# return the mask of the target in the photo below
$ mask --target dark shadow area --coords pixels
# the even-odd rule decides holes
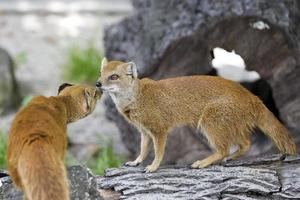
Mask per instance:
[[[228,51],[235,50],[244,60],[248,69],[257,71],[262,78],[254,82],[242,82],[241,84],[255,95],[259,97],[274,115],[281,121],[280,114],[277,104],[284,97],[274,98],[274,92],[271,84],[274,80],[274,70],[287,66],[286,61],[294,58],[294,50],[289,39],[279,27],[274,26],[266,20],[255,17],[244,17],[242,18],[232,18],[223,20],[211,25],[209,27],[195,31],[193,35],[187,37],[183,37],[173,42],[167,49],[163,55],[158,61],[156,66],[150,76],[156,80],[164,78],[189,75],[216,75],[216,70],[211,67],[212,53],[212,49],[216,47],[221,47]],[[253,145],[255,145],[255,151],[260,152],[265,152],[273,149],[270,140],[257,129],[253,135]],[[262,29],[254,28],[254,24],[260,21],[267,24],[267,28]],[[202,136],[196,137],[205,143]]]

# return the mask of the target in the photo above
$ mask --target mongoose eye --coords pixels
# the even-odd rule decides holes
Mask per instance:
[[[107,79],[111,80],[115,80],[119,79],[119,75],[115,74],[112,75],[108,77],[110,78]]]

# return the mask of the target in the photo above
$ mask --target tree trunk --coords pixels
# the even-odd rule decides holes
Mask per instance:
[[[143,172],[143,168],[125,167],[117,169],[108,169],[104,178],[97,181],[103,193],[110,191],[111,196],[107,196],[103,199],[122,199],[131,200],[135,199],[180,200],[186,199],[233,200],[240,200],[293,199],[300,199],[300,157],[293,158],[280,155],[275,155],[254,160],[234,161],[228,162],[202,169],[193,169],[186,167],[176,167],[172,166],[159,168],[157,172],[147,174]]]

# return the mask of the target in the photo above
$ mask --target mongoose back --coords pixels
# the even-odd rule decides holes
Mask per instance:
[[[192,168],[202,168],[207,166],[226,157],[234,159],[245,153],[251,146],[250,138],[252,130],[257,127],[270,137],[274,143],[282,153],[291,154],[296,154],[296,146],[289,135],[287,130],[274,116],[266,107],[259,98],[252,94],[238,83],[218,77],[208,76],[189,76],[165,79],[157,81],[146,78],[142,79],[137,79],[137,70],[136,65],[132,62],[126,63],[118,61],[108,62],[103,58],[101,69],[101,76],[96,86],[109,93],[113,100],[119,112],[131,123],[135,125],[141,134],[141,148],[139,156],[134,161],[125,163],[129,166],[136,166],[144,160],[148,153],[150,142],[153,141],[155,153],[155,157],[151,165],[146,166],[145,172],[152,172],[157,170],[163,157],[167,136],[171,129],[177,126],[184,125],[189,125],[198,129],[206,136],[210,145],[214,151],[212,155],[202,160],[197,161],[192,164]],[[238,149],[235,153],[229,156],[229,150],[232,145],[237,145]]]
[[[29,200],[69,200],[69,193],[66,173],[64,165],[64,159],[67,143],[67,137],[66,133],[67,123],[76,121],[88,115],[94,110],[97,100],[101,95],[96,89],[88,86],[78,85],[64,84],[60,86],[58,96],[47,97],[39,96],[32,99],[27,106],[22,109],[17,113],[10,130],[8,138],[8,149],[7,156],[9,173],[15,185],[24,191],[24,199]]]

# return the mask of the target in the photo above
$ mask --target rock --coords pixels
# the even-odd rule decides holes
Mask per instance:
[[[101,200],[100,194],[97,189],[97,183],[96,179],[90,171],[90,170],[85,168],[81,166],[73,166],[68,168],[68,175],[70,182],[71,199],[90,200]]]
[[[207,74],[213,74],[214,72],[211,66],[211,52],[214,47],[221,47],[228,51],[235,50],[245,61],[248,70],[258,72],[266,84],[259,83],[248,87],[263,99],[266,93],[270,105],[267,105],[289,130],[299,146],[300,142],[300,95],[298,91],[300,83],[299,50],[300,42],[300,29],[298,25],[300,18],[300,3],[295,0],[280,1],[254,0],[241,1],[237,0],[228,1],[206,0],[199,1],[195,0],[184,1],[178,0],[167,1],[153,0],[133,0],[134,11],[132,15],[117,24],[108,27],[105,32],[105,42],[106,56],[110,59],[136,62],[140,77],[148,77],[156,79],[186,75]],[[107,117],[116,123],[121,132],[123,141],[133,157],[139,153],[139,137],[136,129],[127,123],[118,113],[110,99],[105,102],[108,108],[106,113]],[[203,137],[199,137],[196,131],[183,128],[181,131],[175,128],[169,139],[169,143],[174,144],[182,137],[180,131],[186,132],[185,139],[191,141],[190,146],[198,146],[208,154],[210,151]],[[253,145],[247,155],[257,155],[268,152],[275,152],[275,148],[268,139],[260,134],[254,134]],[[188,146],[181,145],[178,149],[172,149],[178,156],[173,157],[172,152],[165,152],[165,163],[178,163],[183,154],[191,155],[196,151]],[[199,159],[197,152],[193,159]],[[188,163],[188,160],[181,160],[181,163]],[[260,89],[255,88],[258,84]]]
[[[6,112],[16,109],[20,104],[22,99],[21,96],[15,75],[14,71],[15,66],[13,61],[11,57],[8,52],[0,47],[0,115]]]
[[[120,195],[120,199],[163,199],[167,200],[184,199],[242,199],[296,199],[300,199],[300,157],[295,157],[291,160],[282,155],[273,155],[255,159],[240,161],[234,161],[222,163],[203,169],[192,169],[187,167],[171,166],[166,166],[159,168],[157,172],[151,173],[143,173],[143,168],[126,167],[111,169],[107,170],[104,178],[99,178],[98,183],[101,190],[113,190]]]
[[[112,190],[106,189],[101,190],[100,188],[100,193],[103,198],[103,199],[107,200],[105,199],[110,200],[118,200],[120,199],[120,195],[119,193]]]
[[[0,170],[0,199],[7,200],[22,200],[23,195],[22,192],[15,187],[13,185],[12,181],[8,175],[6,171]]]
[[[96,179],[90,171],[90,170],[85,168],[81,166],[72,166],[67,169],[69,180],[70,189],[71,197],[72,200],[100,200],[102,199],[97,189],[97,183]],[[10,178],[7,174],[6,172],[0,172],[0,181],[2,182],[2,186],[0,188],[0,199],[7,200],[22,200],[22,192],[16,189],[13,184]]]

